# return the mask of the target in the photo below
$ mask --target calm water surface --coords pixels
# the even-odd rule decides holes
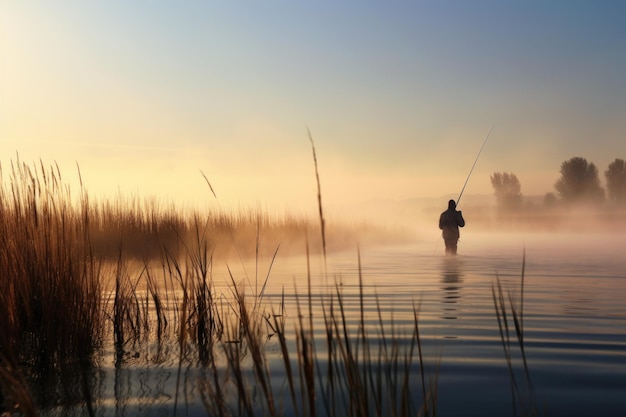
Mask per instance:
[[[512,415],[510,378],[505,359],[492,298],[492,287],[499,278],[505,292],[511,292],[519,303],[523,259],[525,251],[524,323],[526,356],[537,403],[542,414],[554,416],[602,415],[607,416],[626,416],[626,237],[621,235],[565,234],[556,235],[542,234],[508,236],[499,234],[483,235],[464,234],[457,258],[442,256],[443,246],[432,240],[411,246],[361,249],[361,274],[367,301],[373,309],[375,295],[383,310],[392,311],[395,323],[411,322],[414,305],[420,304],[420,319],[427,363],[435,364],[440,358],[438,414],[442,416],[495,415]],[[359,267],[356,248],[353,252],[331,257],[328,264],[330,285],[338,281],[356,320],[358,316],[358,285]],[[294,288],[294,281],[302,293],[306,290],[306,280],[289,264],[284,274],[279,263],[271,278],[274,299],[278,297],[277,287]],[[327,292],[325,278],[314,277],[313,291]],[[520,356],[514,358],[515,372],[523,370]]]
[[[356,324],[359,319],[359,270],[365,297],[366,319],[375,334],[377,327],[376,300],[383,313],[399,329],[412,328],[414,308],[419,307],[419,319],[426,363],[432,375],[438,363],[438,416],[513,416],[510,375],[506,363],[492,296],[492,288],[499,279],[506,294],[510,292],[519,306],[524,250],[526,256],[523,307],[524,344],[535,398],[541,415],[560,416],[626,416],[626,404],[626,237],[621,235],[565,234],[541,234],[517,235],[464,233],[457,258],[443,256],[443,244],[434,238],[413,245],[376,248],[361,248],[359,265],[357,250],[329,256],[326,268],[320,256],[310,258],[311,292],[315,297],[339,290],[344,295],[348,319]],[[113,375],[112,367],[105,368],[103,380],[112,405],[122,388],[128,398],[137,397],[137,402],[160,395],[164,415],[172,401],[176,377],[175,368],[166,367],[131,367]],[[277,305],[285,291],[287,328],[293,328],[297,319],[296,292],[302,296],[308,291],[306,258],[281,258],[280,253],[272,268],[265,293],[265,304]],[[255,273],[255,266],[230,266],[235,276],[246,281],[251,288],[261,288],[270,260],[263,260]],[[323,319],[319,304],[314,302],[313,315],[318,340],[323,340]],[[523,369],[518,347],[514,342],[513,366],[516,377],[523,381]],[[204,413],[201,404],[190,402],[185,414]],[[136,407],[132,413],[151,414],[158,409]],[[220,267],[215,265],[218,292],[227,288],[219,282]],[[267,354],[277,356],[277,346],[270,341]]]

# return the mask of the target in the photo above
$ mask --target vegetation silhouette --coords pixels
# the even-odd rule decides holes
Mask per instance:
[[[140,362],[148,367],[176,363],[174,416],[191,388],[200,393],[207,412],[216,415],[250,415],[260,406],[266,416],[282,414],[273,391],[286,374],[291,386],[292,407],[298,415],[316,415],[322,409],[329,415],[398,414],[434,415],[436,404],[436,383],[424,368],[419,329],[419,305],[413,306],[413,321],[407,326],[395,326],[377,303],[374,314],[381,328],[366,328],[365,287],[360,283],[360,321],[355,325],[347,316],[348,302],[339,283],[321,298],[309,289],[305,296],[310,312],[300,311],[292,332],[285,325],[284,301],[278,306],[264,305],[264,286],[246,276],[240,282],[229,268],[230,286],[221,292],[214,285],[215,234],[223,227],[239,250],[239,240],[248,237],[253,241],[252,258],[260,256],[260,232],[284,227],[258,215],[245,217],[251,222],[233,223],[231,218],[207,213],[189,218],[172,211],[161,212],[135,203],[125,212],[124,205],[94,204],[82,188],[77,204],[62,182],[59,167],[32,166],[18,161],[13,164],[8,181],[0,181],[0,304],[7,309],[0,316],[0,411],[34,416],[57,411],[95,416],[103,413],[102,361],[105,350],[112,349],[116,413],[124,414],[133,399],[124,397],[126,373]],[[311,245],[333,251],[334,224],[322,240],[310,239],[306,229],[314,222],[305,222],[298,231],[308,258]],[[285,371],[271,372],[266,345],[272,336],[279,341]],[[313,329],[312,306],[325,312],[322,333]],[[191,368],[202,375],[190,382],[185,374]],[[147,241],[156,245],[148,252],[141,251]],[[153,239],[130,239],[136,233]],[[421,398],[412,392],[421,385]],[[254,401],[260,393],[262,403]]]
[[[535,196],[524,196],[521,191],[521,184],[516,174],[508,172],[494,172],[490,177],[496,204],[497,212],[490,214],[490,210],[473,210],[480,213],[473,215],[475,224],[490,228],[507,229],[565,230],[572,231],[601,230],[623,230],[626,226],[622,202],[626,201],[626,165],[623,159],[616,159],[610,163],[604,174],[606,181],[606,195],[601,183],[597,166],[583,157],[574,157],[562,162],[560,168],[560,175],[554,184],[554,191],[548,192],[540,199]]]
[[[579,157],[574,157],[561,164],[560,172],[561,176],[555,183],[555,188],[562,200],[566,202],[584,202],[599,203],[603,202],[605,197],[603,188],[601,186],[597,168],[595,164],[588,162],[585,158]]]
[[[607,192],[609,201],[619,204],[626,200],[626,162],[622,159],[616,159],[609,164],[605,173]]]
[[[496,172],[490,177],[492,186],[493,186],[498,207],[502,209],[511,210],[519,209],[522,205],[523,197],[521,191],[521,185],[519,180],[515,174],[504,172]]]

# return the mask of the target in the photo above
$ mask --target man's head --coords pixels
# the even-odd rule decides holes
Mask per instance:
[[[449,200],[448,204],[448,208],[451,209],[455,209],[456,207],[456,203],[453,199]]]

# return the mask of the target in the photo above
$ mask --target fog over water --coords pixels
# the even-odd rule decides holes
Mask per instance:
[[[499,279],[505,292],[518,304],[521,299],[521,275],[524,267],[523,313],[526,353],[537,406],[551,416],[617,415],[626,410],[626,318],[626,259],[623,255],[626,239],[623,233],[591,232],[509,232],[477,231],[470,228],[462,231],[458,257],[443,256],[443,246],[437,231],[413,244],[360,247],[329,255],[326,266],[319,255],[310,259],[312,293],[315,298],[338,291],[344,294],[348,320],[357,323],[359,313],[359,274],[367,307],[366,321],[375,330],[377,319],[377,302],[390,325],[410,327],[415,305],[419,307],[426,362],[434,368],[439,363],[439,416],[512,415],[510,381],[497,324],[492,289]],[[302,257],[279,258],[272,268],[265,295],[267,302],[279,303],[285,290],[288,315],[293,321],[297,317],[295,292],[302,297],[307,291],[306,259]],[[314,302],[314,320],[320,330],[319,339],[324,339],[321,306]],[[514,370],[522,381],[522,363],[518,352],[514,357]],[[255,267],[249,265],[247,271],[240,270],[237,276],[248,282]],[[260,268],[263,272],[269,264],[261,262]]]
[[[326,260],[318,251],[308,255],[291,253],[248,259],[235,256],[214,260],[211,272],[217,302],[232,296],[233,281],[254,300],[253,294],[263,294],[260,304],[263,314],[280,313],[286,319],[287,346],[296,359],[298,317],[312,317],[316,354],[323,368],[327,352],[325,320],[329,311],[331,298],[341,297],[348,330],[356,337],[362,319],[373,355],[385,348],[381,331],[393,336],[393,346],[408,347],[417,313],[424,367],[427,377],[437,381],[437,416],[512,416],[512,374],[526,406],[551,416],[622,415],[626,408],[626,282],[626,259],[623,254],[626,237],[624,233],[590,232],[509,232],[468,228],[462,231],[458,256],[445,256],[438,230],[420,234],[410,242],[377,244],[370,242],[330,252]],[[180,415],[205,415],[200,393],[203,379],[210,378],[206,368],[190,365],[180,368],[176,339],[156,348],[152,345],[128,345],[120,363],[112,343],[105,343],[100,366],[94,373],[94,399],[99,415],[137,415],[168,414],[176,407]],[[277,337],[264,338],[274,395],[288,417],[293,415],[286,386],[286,374]],[[493,295],[499,282],[502,288],[511,332],[511,372],[508,368]],[[522,319],[524,356],[516,339],[510,309],[514,306]],[[419,387],[420,368],[416,357],[411,368],[411,377]],[[168,294],[172,309],[181,299],[179,293]],[[410,393],[420,405],[421,390]],[[527,359],[528,373],[524,372],[523,357]],[[253,403],[262,409],[262,399]],[[226,397],[235,405],[237,399]]]
[[[97,342],[90,377],[95,415],[206,415],[198,382],[207,375],[191,353],[185,362],[185,332],[196,332],[197,348],[207,341],[202,314],[214,308],[220,318],[237,316],[234,284],[254,303],[258,319],[266,320],[279,307],[289,330],[296,329],[301,316],[311,320],[322,365],[328,303],[342,299],[347,327],[344,343],[367,327],[373,353],[383,349],[383,329],[401,347],[409,346],[417,310],[428,376],[438,376],[438,416],[512,415],[511,380],[518,381],[526,403],[551,416],[626,416],[626,223],[624,151],[626,132],[626,2],[245,2],[89,2],[70,0],[63,2],[0,2],[0,190],[2,239],[0,309],[0,336],[0,415],[11,413],[12,371],[5,358],[15,353],[14,369],[31,366],[45,415],[84,414],[85,388],[77,379],[61,389],[53,372],[49,381],[38,374],[59,349],[85,346],[73,332],[79,330]],[[456,257],[446,257],[437,220],[451,198],[465,217]],[[261,349],[268,356],[276,394],[287,416],[296,415],[285,400],[285,370],[280,367],[278,337],[267,336]],[[500,315],[505,307],[523,317],[523,343],[504,343]],[[219,333],[207,325],[211,346],[225,352]],[[96,271],[92,285],[74,285],[74,278]],[[255,415],[267,415],[254,385]],[[298,356],[297,334],[288,333],[292,358]],[[420,385],[419,367],[410,367],[413,386]],[[423,393],[411,392],[419,408]],[[95,321],[82,320],[83,311]]]

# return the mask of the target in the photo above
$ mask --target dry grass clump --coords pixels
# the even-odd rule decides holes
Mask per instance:
[[[137,198],[127,199],[120,197],[115,201],[100,201],[90,205],[90,230],[91,242],[93,249],[98,255],[110,260],[115,260],[121,251],[127,259],[147,260],[160,257],[160,253],[164,244],[172,253],[177,250],[176,246],[181,236],[188,228],[187,219],[172,206],[162,207],[156,199],[141,200]]]
[[[506,298],[499,277],[496,281],[496,286],[492,285],[492,296],[505,359],[510,378],[513,415],[536,417],[540,415],[531,378],[527,359],[524,335],[524,295],[525,273],[525,252],[523,258],[520,285],[519,300],[514,292],[508,291]],[[516,366],[516,357],[521,362],[521,366]]]
[[[92,203],[82,187],[76,201],[63,184],[58,166],[28,165],[17,160],[0,183],[0,301],[5,313],[0,316],[0,412],[17,410],[26,415],[35,415],[52,407],[83,407],[88,415],[98,415],[98,400],[94,380],[106,343],[113,345],[115,370],[121,370],[139,358],[147,364],[161,364],[175,357],[178,369],[175,403],[188,380],[181,377],[183,369],[191,367],[202,369],[204,377],[193,381],[203,394],[207,411],[216,415],[256,415],[261,408],[266,415],[281,415],[286,406],[298,415],[434,414],[437,385],[427,380],[422,360],[417,307],[413,328],[406,335],[384,322],[378,306],[379,330],[369,332],[365,327],[362,285],[360,297],[361,318],[356,327],[348,318],[341,287],[317,300],[310,290],[300,301],[308,303],[308,316],[301,305],[293,333],[287,330],[284,301],[278,306],[266,306],[263,297],[274,259],[283,247],[281,239],[299,239],[309,257],[309,237],[316,226],[304,218],[273,219],[251,211],[230,217],[213,213],[182,215],[169,206],[164,209],[154,202]],[[223,241],[230,241],[238,257],[256,257],[257,270],[262,247],[272,247],[271,263],[267,273],[239,285],[231,272],[229,293],[216,293],[213,274],[214,259]],[[324,339],[317,340],[313,326],[313,303],[320,303],[324,312]],[[325,253],[333,233],[324,233],[312,242]],[[284,403],[275,392],[286,378],[291,405]],[[279,362],[267,356],[268,343],[276,341],[280,351]],[[253,241],[245,247],[243,238]]]
[[[383,317],[381,306],[377,304],[373,318],[365,302],[362,279],[359,284],[359,306],[356,321],[346,304],[341,285],[337,284],[331,293],[319,296],[312,294],[308,273],[308,290],[304,296],[296,295],[297,311],[293,330],[287,329],[284,308],[284,294],[278,310],[272,308],[263,315],[265,324],[254,311],[244,292],[234,289],[237,307],[236,320],[227,326],[229,336],[215,344],[214,358],[224,357],[224,363],[211,365],[199,383],[203,402],[209,415],[216,416],[258,415],[331,416],[359,416],[380,415],[399,416],[416,415],[427,416],[436,415],[437,389],[437,369],[427,370],[421,344],[418,306],[414,307],[413,328],[395,328],[392,319]],[[323,312],[323,329],[314,329],[314,306]],[[271,338],[278,354],[273,360],[267,353]],[[378,327],[365,324],[373,319],[378,321]]]
[[[206,233],[205,239],[215,258],[220,260],[241,258],[254,259],[257,250],[271,251],[260,255],[271,256],[272,249],[279,245],[283,256],[304,254],[305,248],[303,236],[307,236],[312,254],[322,253],[324,246],[320,235],[316,232],[319,227],[315,220],[304,215],[286,213],[274,214],[257,210],[241,210],[227,213],[218,208],[205,211],[181,211],[172,205],[159,204],[155,199],[140,200],[119,198],[116,202],[106,201],[91,203],[89,209],[89,232],[94,253],[110,261],[115,261],[121,251],[128,260],[159,261],[164,249],[177,256],[185,256],[185,247],[180,243],[195,239],[197,225]],[[352,223],[336,220],[327,222],[325,238],[327,250],[333,252],[354,248],[358,242],[378,244],[391,241],[399,242],[407,238],[396,231],[389,230],[370,223]],[[262,241],[257,243],[257,236],[262,236]]]
[[[71,365],[91,363],[94,353],[101,345],[103,328],[101,270],[89,244],[89,214],[87,196],[83,195],[78,208],[71,206],[69,192],[61,183],[61,174],[55,166],[47,170],[44,166],[32,168],[18,161],[11,165],[9,180],[10,185],[0,188],[0,286],[0,301],[4,309],[0,319],[0,351],[4,372],[0,377],[0,382],[7,392],[13,383],[5,373],[20,363],[38,377],[52,372],[63,375],[70,371]],[[23,407],[29,407],[17,396],[10,399]],[[13,372],[16,379],[22,379]],[[48,382],[41,380],[43,386]]]

